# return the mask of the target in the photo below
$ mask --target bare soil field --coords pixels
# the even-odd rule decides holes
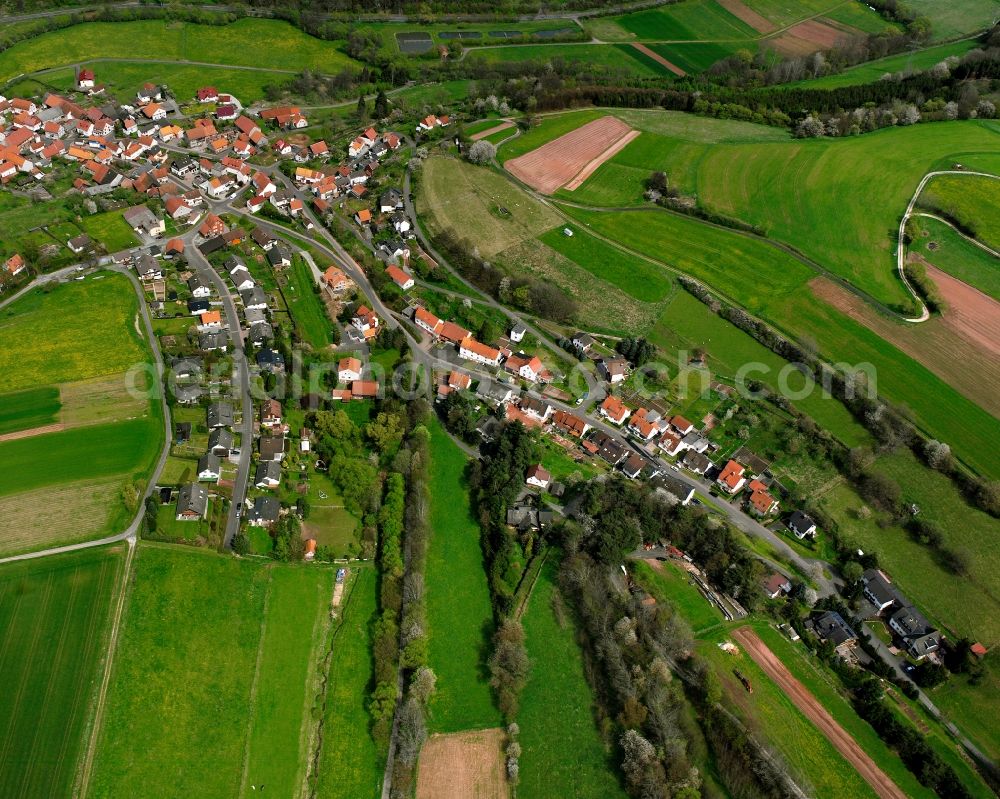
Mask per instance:
[[[584,169],[589,168],[593,171],[601,162],[598,158],[609,158],[608,152],[617,143],[633,132],[627,124],[612,116],[606,116],[588,123],[541,146],[523,155],[505,162],[505,168],[521,181],[540,192],[550,194],[567,184]]]
[[[566,189],[572,191],[581,186],[593,173],[600,165],[609,160],[616,154],[626,147],[630,142],[640,135],[639,131],[632,130],[623,137],[613,144],[583,168],[570,182],[565,185]]]
[[[937,286],[946,305],[946,310],[943,316],[944,324],[960,335],[974,342],[980,348],[996,357],[1000,357],[1000,304],[991,297],[933,266],[925,262],[927,274]]]
[[[665,58],[648,47],[640,43],[633,43],[632,47],[663,66],[675,74],[682,77],[687,74],[684,70],[670,62]]]
[[[769,33],[776,29],[775,25],[757,12],[747,6],[739,0],[717,0],[718,4],[745,23],[761,33]]]
[[[500,124],[474,134],[470,137],[472,141],[477,141],[498,132],[514,127],[513,123],[509,121],[505,121]]]
[[[790,56],[806,55],[820,49],[828,49],[848,37],[847,33],[832,26],[817,20],[809,20],[793,26],[771,41],[777,51],[783,55]]]
[[[876,764],[816,699],[804,685],[798,681],[752,630],[744,627],[733,631],[732,635],[743,647],[750,656],[781,689],[798,708],[820,731],[883,799],[905,799],[906,795]]]
[[[509,792],[505,777],[505,770],[502,749],[505,734],[500,728],[431,736],[422,747],[419,760],[416,793],[416,799],[507,799]]]
[[[989,320],[977,316],[983,306],[982,299],[961,311],[952,310],[961,304],[952,300],[944,315],[916,325],[894,322],[880,315],[854,294],[823,278],[815,278],[809,285],[815,295],[870,329],[946,381],[965,396],[996,416],[1000,417],[1000,360],[996,353],[996,309]],[[995,337],[989,347],[984,345],[983,337]],[[995,309],[1000,306],[986,296]]]

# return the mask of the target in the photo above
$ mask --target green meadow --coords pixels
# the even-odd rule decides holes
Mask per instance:
[[[368,698],[373,685],[372,627],[377,617],[377,575],[373,569],[358,569],[351,585],[346,589],[342,605],[342,620],[333,635],[331,664],[328,676],[326,706],[323,721],[322,745],[319,755],[316,788],[318,795],[332,799],[372,799],[380,795],[385,758],[371,738],[369,727]]]
[[[961,56],[977,45],[973,40],[964,40],[882,58],[860,64],[838,73],[799,82],[791,85],[819,89],[829,89],[846,86],[870,83],[880,80],[884,75],[908,71],[923,71],[952,56]]]
[[[332,324],[321,299],[314,289],[315,283],[309,266],[300,255],[294,255],[292,266],[287,275],[289,309],[295,321],[297,330],[302,339],[307,342],[315,349],[321,349],[329,345],[332,340],[331,334]]]
[[[0,371],[4,376],[4,389],[10,391],[124,372],[136,364],[147,360],[146,347],[138,331],[138,307],[135,293],[127,278],[107,273],[102,279],[67,283],[51,289],[36,289],[0,312]]]
[[[522,621],[526,636],[526,646],[531,664],[531,674],[522,694],[518,719],[522,749],[518,795],[524,799],[545,799],[556,796],[583,799],[604,799],[627,796],[618,781],[614,754],[601,738],[594,717],[594,700],[584,672],[583,656],[577,640],[571,608],[564,604],[555,584],[556,556],[551,553],[535,585]]]
[[[276,795],[294,795],[305,773],[309,735],[323,627],[331,595],[332,572],[318,567],[288,566],[230,557],[197,549],[142,543],[136,556],[135,577],[126,608],[89,793],[90,797],[146,796],[256,796],[254,785],[274,784]]]
[[[478,61],[493,64],[531,61],[540,62],[560,61],[570,64],[576,64],[583,73],[590,67],[600,67],[602,71],[610,71],[643,77],[668,77],[673,74],[659,63],[642,55],[639,51],[627,44],[590,44],[582,43],[558,44],[514,45],[476,49],[470,49],[465,58],[472,62]]]
[[[270,582],[265,603],[266,615],[258,655],[245,769],[241,789],[243,795],[254,795],[251,786],[262,786],[286,796],[293,796],[303,783],[310,754],[307,724],[314,716],[313,709],[320,682],[321,653],[328,621],[328,610],[333,591],[335,570],[314,565],[273,566],[270,571]]]
[[[227,25],[219,26],[159,20],[147,20],[124,22],[91,22],[44,34],[13,46],[0,54],[0,80],[35,71],[96,58],[120,58],[135,62],[137,54],[148,54],[164,61],[201,61],[211,64],[257,67],[261,64],[261,53],[255,43],[267,42],[267,69],[297,71],[307,68],[331,74],[357,64],[340,50],[338,44],[311,37],[288,23],[272,20],[244,18]],[[93,67],[98,81],[102,80],[100,62]]]
[[[996,250],[1000,248],[1000,178],[992,178],[969,174],[950,174],[937,176],[928,183],[921,195],[919,203],[933,212],[943,213],[948,218],[954,220],[965,229],[973,232],[975,238]]]
[[[90,216],[81,217],[79,225],[92,239],[103,244],[107,252],[115,252],[137,246],[140,243],[133,230],[124,219],[121,213],[116,210]]]
[[[995,22],[997,15],[996,3],[991,0],[951,0],[945,4],[934,0],[909,0],[908,7],[931,20],[933,38],[939,40],[973,33],[987,29]]]
[[[935,219],[917,216],[914,220],[916,229],[920,232],[909,248],[940,269],[1000,301],[1000,263],[998,259],[964,238],[949,226]]]
[[[431,460],[429,485],[431,490],[430,536],[426,570],[426,595],[429,636],[428,664],[437,676],[437,692],[432,702],[428,727],[435,732],[449,732],[498,726],[502,720],[495,706],[487,677],[486,654],[489,650],[493,624],[489,592],[480,543],[480,529],[473,516],[464,475],[467,458],[436,421],[431,427]]]
[[[159,417],[147,417],[105,424],[72,428],[57,432],[0,442],[0,460],[9,470],[8,478],[0,485],[0,497],[80,480],[120,475],[140,474],[156,460],[162,441],[162,423]]]
[[[0,395],[0,435],[47,425],[57,421],[61,405],[58,388],[47,386],[35,389],[31,389]]]
[[[0,565],[0,681],[4,687],[0,694],[0,792],[4,797],[72,796],[79,760],[86,746],[85,733],[91,715],[99,669],[106,654],[111,605],[122,569],[124,545]]]

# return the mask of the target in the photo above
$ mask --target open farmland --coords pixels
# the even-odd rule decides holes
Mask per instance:
[[[0,490],[0,510],[10,522],[0,542],[0,552],[11,554],[51,545],[75,542],[124,528],[138,508],[123,502],[123,486],[143,487],[159,454],[163,434],[160,401],[127,395],[125,369],[151,360],[144,340],[138,334],[137,298],[127,278],[106,274],[103,279],[69,283],[50,290],[32,292],[6,308],[0,318],[0,365],[6,384],[17,392],[4,403],[8,435],[0,443],[0,458],[10,471]]]
[[[594,700],[584,672],[583,656],[577,640],[571,609],[565,605],[555,585],[556,571],[555,557],[551,555],[538,578],[523,619],[531,673],[521,697],[521,708],[517,719],[521,732],[520,782],[517,795],[523,799],[547,799],[554,796],[573,796],[579,799],[606,799],[626,796],[618,781],[612,752],[602,739],[595,724],[593,713]]]
[[[973,243],[964,238],[949,226],[935,219],[918,216],[915,220],[915,228],[918,232],[910,246],[910,251],[945,272],[995,299],[1000,302],[1000,261]]]
[[[137,53],[149,53],[164,61],[202,61],[223,65],[258,67],[261,61],[259,50],[247,46],[248,41],[268,41],[267,71],[286,70],[292,72],[307,68],[326,73],[333,73],[356,63],[339,50],[338,45],[311,37],[287,23],[273,20],[245,18],[224,26],[210,26],[191,23],[156,20],[85,23],[45,34],[18,44],[0,54],[0,80],[6,80],[18,75],[98,57],[114,57],[135,62]],[[100,63],[93,66],[100,81]]]
[[[266,616],[260,641],[252,699],[252,709],[241,795],[254,795],[251,786],[266,786],[282,796],[294,796],[304,782],[310,750],[313,708],[320,682],[320,652],[327,632],[328,616],[327,610],[332,596],[335,572],[329,568],[307,567],[273,567],[270,571],[270,582],[265,603]]]
[[[480,530],[473,518],[464,474],[467,459],[438,423],[431,425],[431,460],[429,484],[431,489],[430,535],[426,572],[427,621],[429,630],[428,663],[437,676],[437,691],[432,702],[428,726],[433,732],[452,732],[498,726],[501,722],[485,672],[484,654],[488,649],[492,625],[492,612],[480,541]]]
[[[578,65],[578,69],[584,72],[596,67],[603,73],[610,72],[626,76],[651,77],[664,77],[672,74],[666,67],[644,56],[629,44],[553,44],[517,45],[472,49],[465,58],[471,62],[479,61],[490,64],[511,63],[530,61],[540,63],[560,61]]]
[[[318,795],[332,799],[373,799],[380,794],[385,757],[378,749],[369,732],[368,698],[374,673],[372,650],[372,626],[377,616],[377,575],[373,569],[359,569],[345,593],[342,605],[342,621],[333,634],[331,663],[327,681],[327,692],[316,786]]]
[[[61,405],[59,398],[59,391],[56,387],[47,386],[42,388],[30,389],[0,395],[0,436],[46,425],[56,422]]]
[[[996,250],[1000,250],[1000,179],[970,174],[962,175],[950,174],[937,176],[930,181],[921,194],[919,204],[958,223],[964,231],[971,232],[976,239]]]
[[[0,566],[0,680],[5,688],[0,693],[0,747],[5,755],[0,760],[0,796],[12,797],[72,796],[78,759],[84,748],[84,731],[91,711],[98,668],[105,655],[111,604],[122,566],[124,547],[120,545]]]
[[[861,323],[803,289],[809,279],[809,268],[763,241],[704,225],[698,221],[660,212],[598,212],[566,208],[570,214],[604,236],[634,250],[654,257],[731,295],[737,303],[761,315],[794,337],[812,341],[831,359],[853,364],[870,363],[877,368],[879,393],[910,408],[919,424],[932,435],[951,444],[959,456],[987,475],[1000,474],[995,460],[989,457],[983,447],[986,438],[1000,445],[1000,422],[940,378]]]
[[[920,71],[928,69],[947,58],[953,56],[961,56],[977,45],[975,41],[966,40],[899,54],[863,63],[838,73],[803,81],[793,85],[817,89],[830,89],[844,86],[870,83],[880,80],[884,75],[907,71]]]
[[[501,728],[430,736],[421,749],[418,767],[416,799],[463,799],[470,796],[479,799],[506,799],[509,795],[505,772],[503,749],[505,734]]]
[[[102,279],[68,283],[49,290],[35,290],[0,312],[0,371],[4,376],[4,391],[10,391],[124,372],[130,367],[148,359],[137,326],[137,298],[127,279],[117,275],[108,275]]]
[[[904,307],[910,302],[893,269],[892,254],[895,244],[891,233],[921,177],[929,170],[978,154],[994,152],[999,139],[995,123],[972,121],[888,129],[854,138],[774,141],[775,130],[758,126],[767,140],[722,141],[711,146],[649,148],[646,172],[664,170],[673,185],[685,193],[694,193],[705,206],[764,228],[772,238],[784,241],[885,304]],[[585,183],[579,195],[598,205],[599,189],[589,192]],[[599,169],[588,183],[606,181]],[[701,120],[703,127],[712,128],[714,120]],[[632,160],[629,166],[640,171],[643,165]],[[642,148],[642,136],[631,147]],[[617,159],[629,158],[629,147]],[[511,153],[505,145],[504,157]]]
[[[141,543],[136,559],[136,579],[127,604],[90,786],[90,796],[252,796],[254,780],[273,781],[281,795],[290,796],[298,789],[307,751],[304,729],[311,724],[312,672],[319,660],[317,629],[329,603],[330,573],[314,568],[291,567],[223,557],[199,550]],[[163,707],[170,707],[170,724],[161,723]]]
[[[418,202],[421,212],[426,215],[428,228],[432,234],[449,231],[474,243],[484,257],[490,257],[557,225],[561,219],[557,214],[523,192],[502,176],[451,158],[431,158],[424,165]]]
[[[952,0],[947,3],[941,3],[934,0],[910,0],[909,7],[918,13],[931,19],[933,39],[939,40],[984,30],[994,23],[997,17],[997,5],[991,0]]]
[[[603,161],[625,146],[637,134],[624,123],[612,116],[606,116],[587,123],[576,129],[518,158],[506,161],[504,165],[507,171],[532,188],[543,193],[550,194],[563,187],[571,188],[578,178],[584,179]]]

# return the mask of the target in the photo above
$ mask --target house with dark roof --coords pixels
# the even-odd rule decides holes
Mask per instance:
[[[863,592],[865,597],[873,607],[877,615],[898,601],[898,595],[887,576],[878,569],[868,569],[862,574]]]
[[[788,528],[798,539],[811,538],[815,536],[817,526],[814,520],[809,516],[800,510],[794,510],[786,523]]]
[[[941,636],[938,630],[932,626],[919,610],[911,606],[901,608],[891,615],[889,619],[889,626],[900,638],[905,648],[911,656],[918,660],[940,648]]]
[[[201,481],[218,481],[221,475],[221,463],[219,457],[210,452],[203,455],[198,462],[198,479]]]
[[[834,646],[836,652],[842,657],[846,657],[850,650],[858,644],[858,638],[856,634],[840,614],[834,611],[827,611],[816,617],[807,621],[807,625],[821,640],[829,642]]]
[[[261,461],[271,461],[280,462],[283,458],[287,451],[286,441],[283,435],[262,435],[259,440],[258,444]]]
[[[177,521],[196,521],[205,517],[208,504],[208,493],[206,488],[194,482],[182,486],[178,495],[175,517]]]
[[[209,436],[208,445],[210,452],[220,458],[228,458],[234,446],[234,434],[229,430],[221,427],[213,429]]]
[[[234,423],[234,413],[232,404],[228,402],[217,402],[209,405],[206,412],[207,425],[210,429],[224,427],[232,427]]]
[[[258,496],[254,500],[247,513],[247,521],[251,526],[269,527],[278,519],[280,512],[280,504],[276,498],[269,496]]]
[[[260,489],[272,489],[280,486],[281,476],[281,468],[280,463],[273,461],[259,461],[255,474],[254,485]]]

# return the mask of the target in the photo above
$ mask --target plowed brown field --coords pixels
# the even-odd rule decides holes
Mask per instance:
[[[425,742],[420,754],[417,780],[416,799],[506,799],[509,795],[502,752],[504,733],[500,728],[432,736]]]
[[[571,181],[586,168],[592,172],[604,160],[615,153],[614,146],[634,132],[628,125],[615,117],[607,116],[588,123],[521,156],[506,162],[505,167],[510,173],[529,186],[542,193],[551,194]]]

